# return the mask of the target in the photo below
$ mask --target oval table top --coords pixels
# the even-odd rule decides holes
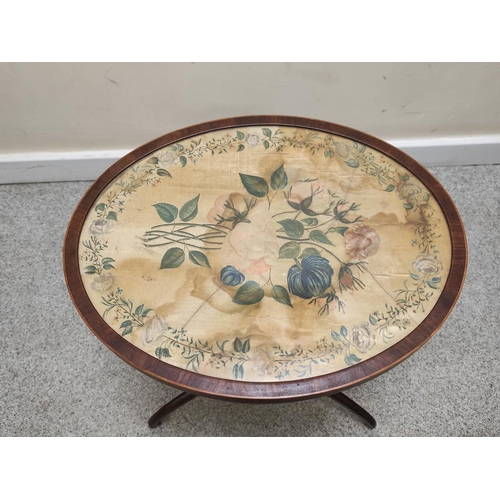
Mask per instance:
[[[395,147],[359,131],[331,123],[294,117],[252,116],[215,121],[173,132],[136,149],[111,166],[90,188],[78,206],[69,225],[65,241],[64,264],[67,284],[75,305],[90,329],[115,353],[141,371],[174,387],[203,395],[246,401],[296,400],[333,393],[375,377],[409,356],[435,333],[455,305],[465,277],[467,255],[465,234],[458,212],[446,191],[428,171]]]

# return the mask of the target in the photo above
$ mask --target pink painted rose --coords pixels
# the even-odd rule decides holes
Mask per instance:
[[[300,209],[308,215],[316,215],[324,212],[329,208],[331,200],[328,191],[324,185],[317,180],[298,180],[290,188],[288,196],[288,201],[289,205],[296,209]]]
[[[109,273],[103,273],[95,278],[91,284],[91,288],[98,293],[102,293],[112,288],[114,284],[114,276]]]
[[[352,327],[352,341],[353,341],[360,353],[365,353],[373,348],[375,344],[375,334],[370,330],[370,326],[368,322],[362,322]]]
[[[430,255],[421,255],[413,262],[412,266],[415,271],[426,275],[433,276],[437,274],[442,270],[443,266],[441,262],[437,260],[434,256]]]
[[[160,165],[163,166],[169,166],[173,164],[175,162],[176,156],[171,150],[167,149],[166,149],[157,154],[156,156]]]
[[[260,275],[268,271],[273,266],[277,259],[280,245],[276,235],[276,232],[272,225],[271,215],[266,202],[261,202],[251,210],[246,219],[250,222],[242,222],[238,223],[225,239],[222,248],[225,265],[232,265],[242,273],[248,275]]]
[[[213,207],[208,211],[207,218],[210,223],[223,225],[225,227],[232,227],[232,223],[234,219],[248,211],[249,207],[247,206],[248,200],[245,203],[245,197],[238,193],[233,193],[219,196],[216,200]]]
[[[253,352],[251,356],[252,366],[253,370],[260,375],[265,375],[271,373],[272,365],[272,361],[270,357],[267,352],[261,349],[258,349]]]
[[[141,332],[142,340],[145,345],[151,344],[155,342],[164,334],[168,331],[169,325],[166,320],[166,316],[155,316],[148,320],[145,324]]]
[[[380,245],[380,239],[375,230],[363,224],[357,224],[345,233],[344,242],[347,254],[351,257],[359,259],[364,259],[375,254],[377,252]]]
[[[339,156],[343,157],[341,158],[346,158],[348,157],[350,153],[350,149],[348,145],[344,143],[339,145],[338,145],[336,149]]]
[[[253,133],[251,134],[247,134],[245,137],[245,141],[249,147],[254,147],[258,145],[260,140],[258,135]]]

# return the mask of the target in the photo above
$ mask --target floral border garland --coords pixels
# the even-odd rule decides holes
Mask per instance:
[[[103,316],[113,311],[115,323],[121,321],[120,328],[124,337],[137,328],[143,328],[142,339],[145,345],[157,344],[155,355],[160,359],[172,357],[171,350],[177,351],[186,361],[186,368],[197,372],[202,363],[208,363],[217,370],[231,365],[234,379],[245,379],[245,364],[251,363],[258,374],[271,374],[279,380],[291,377],[300,378],[313,375],[315,365],[327,365],[338,357],[342,357],[347,367],[363,360],[350,351],[353,346],[360,354],[368,352],[380,337],[385,344],[395,337],[394,328],[405,331],[410,323],[406,311],[425,311],[425,304],[439,287],[442,264],[437,258],[439,253],[435,240],[441,236],[436,233],[439,222],[428,202],[431,196],[412,181],[406,172],[402,175],[388,165],[383,154],[377,159],[372,151],[356,142],[344,142],[329,134],[323,135],[317,132],[298,129],[288,136],[279,129],[273,130],[264,126],[259,135],[253,127],[249,134],[236,130],[202,143],[202,138],[172,145],[131,167],[129,175],[122,178],[107,192],[106,199],[95,206],[95,218],[89,227],[90,239],[81,242],[84,248],[80,258],[88,264],[83,272],[96,275],[90,286],[94,291],[108,294],[102,297],[102,304],[106,306]],[[343,325],[336,331],[332,330],[329,337],[318,340],[313,348],[296,347],[288,351],[277,344],[270,349],[251,348],[251,339],[234,338],[211,344],[189,336],[184,329],[178,330],[169,325],[166,318],[157,316],[146,318],[152,310],[141,304],[135,307],[132,301],[123,297],[123,290],[115,287],[115,276],[108,271],[114,268],[115,261],[109,257],[101,257],[108,245],[104,238],[118,221],[127,197],[143,185],[155,186],[165,177],[173,177],[168,169],[175,165],[186,166],[189,162],[194,164],[205,155],[223,154],[230,151],[241,152],[246,148],[260,148],[281,151],[285,148],[304,148],[314,154],[322,152],[325,158],[339,157],[349,168],[358,169],[375,178],[386,192],[394,192],[402,202],[405,209],[418,215],[418,222],[414,224],[415,237],[412,243],[419,251],[403,289],[397,291],[396,306],[385,305],[385,311],[373,311],[365,321],[353,326],[350,331]],[[186,203],[180,210],[182,220],[188,223],[197,213],[197,198]],[[187,254],[193,264],[209,267],[208,259],[200,252],[192,251]],[[221,279],[224,284],[238,283],[239,276],[230,268]],[[289,297],[274,285],[273,297],[279,302],[289,306]],[[352,273],[344,273],[345,288],[354,288],[356,278]],[[283,172],[276,172],[273,189],[283,183]],[[325,310],[331,301],[336,300],[340,308],[342,304],[334,293],[325,299]],[[170,256],[169,262],[181,259],[179,255]],[[248,192],[253,193],[241,178]]]

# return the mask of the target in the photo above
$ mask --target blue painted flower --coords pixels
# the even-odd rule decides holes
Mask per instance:
[[[225,285],[232,286],[236,286],[240,284],[245,280],[245,276],[240,272],[234,266],[230,265],[223,268],[220,273],[220,278],[221,282]]]
[[[305,299],[321,296],[331,284],[334,271],[330,265],[328,260],[318,255],[311,255],[303,258],[300,264],[298,262],[289,269],[287,278],[289,291],[293,294]]]

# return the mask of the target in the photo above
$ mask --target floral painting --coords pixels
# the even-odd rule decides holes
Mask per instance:
[[[81,272],[88,295],[109,325],[139,348],[165,362],[203,374],[238,380],[271,381],[310,377],[340,370],[376,355],[407,335],[427,316],[438,298],[450,266],[450,236],[439,205],[418,179],[396,162],[363,144],[310,130],[285,127],[250,127],[209,133],[163,148],[131,166],[104,190],[87,218],[80,240]]]

